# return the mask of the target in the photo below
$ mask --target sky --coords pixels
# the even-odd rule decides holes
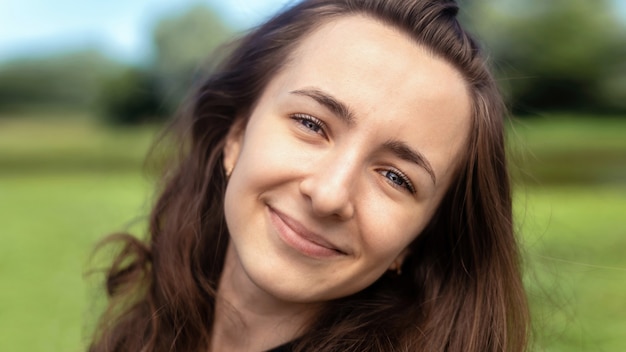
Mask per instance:
[[[145,57],[150,49],[150,38],[152,30],[159,19],[184,10],[194,4],[201,3],[206,4],[217,10],[230,23],[236,28],[244,29],[260,22],[290,2],[290,0],[0,0],[0,61],[29,56],[44,55],[90,47],[99,49],[111,56],[124,61],[138,61]]]
[[[121,61],[138,62],[150,55],[151,31],[160,18],[179,12],[197,3],[204,3],[214,8],[230,23],[236,28],[244,29],[260,22],[293,0],[0,0],[0,62],[22,57],[43,55],[88,48],[96,48]],[[626,19],[626,0],[614,0],[623,14]]]

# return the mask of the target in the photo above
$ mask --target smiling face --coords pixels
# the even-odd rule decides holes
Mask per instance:
[[[247,121],[235,125],[229,133],[224,151],[224,167],[232,172],[226,191],[225,214],[231,238],[227,265],[235,268],[237,278],[280,300],[294,302],[321,302],[358,292],[374,282],[397,260],[402,260],[408,246],[419,234],[431,218],[450,183],[468,137],[471,122],[469,90],[460,74],[454,67],[411,40],[406,34],[367,17],[353,16],[338,19],[323,25],[302,41],[285,68],[269,83]]]

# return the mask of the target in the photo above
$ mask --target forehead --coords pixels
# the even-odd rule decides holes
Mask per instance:
[[[302,40],[292,54],[287,69],[297,76],[290,76],[291,81],[299,78],[303,81],[312,78],[324,85],[357,84],[365,85],[372,82],[381,88],[394,88],[386,91],[401,98],[407,96],[412,99],[446,100],[452,97],[468,99],[468,87],[459,71],[445,60],[436,56],[426,47],[418,43],[400,30],[375,19],[361,15],[353,15],[336,19],[323,24]],[[420,85],[426,85],[430,88],[417,94],[411,94],[411,89]],[[361,83],[350,80],[357,76],[361,78]],[[386,92],[379,88],[380,93]]]

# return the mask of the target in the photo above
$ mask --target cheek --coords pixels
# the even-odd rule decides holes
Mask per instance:
[[[235,171],[236,177],[245,178],[246,182],[257,184],[262,183],[266,186],[270,186],[275,182],[280,182],[301,174],[315,163],[315,159],[319,154],[298,140],[285,117],[281,117],[271,113],[263,114],[259,114],[252,116],[244,137],[241,153]]]
[[[430,203],[422,204],[407,209],[406,205],[403,207],[393,203],[377,200],[379,201],[368,202],[364,207],[363,217],[364,221],[361,225],[365,249],[374,256],[391,261],[411,243],[422,231],[432,216],[432,212]]]
[[[237,164],[238,172],[237,176],[240,182],[243,182],[252,186],[261,184],[268,186],[285,178],[293,174],[302,162],[302,158],[295,158],[296,151],[291,151],[288,145],[277,138],[267,135],[259,141],[253,141],[245,146],[240,157],[239,163]]]

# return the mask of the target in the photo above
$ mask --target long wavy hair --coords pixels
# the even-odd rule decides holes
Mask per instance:
[[[227,180],[222,167],[222,151],[227,132],[237,117],[248,116],[270,80],[285,66],[297,45],[320,25],[342,16],[365,15],[404,31],[412,39],[455,67],[463,76],[469,88],[472,102],[472,122],[470,136],[455,178],[430,223],[411,245],[410,254],[402,264],[402,275],[385,274],[369,287],[353,295],[328,302],[320,314],[294,343],[293,351],[524,351],[527,345],[529,319],[526,298],[521,279],[519,253],[512,222],[512,203],[503,136],[504,108],[497,88],[477,44],[461,27],[457,19],[458,5],[452,0],[306,0],[293,5],[244,36],[218,67],[199,87],[191,99],[189,109],[177,121],[178,131],[182,131],[181,156],[175,165],[165,169],[160,194],[151,212],[148,237],[144,242],[128,234],[119,234],[108,238],[108,242],[122,242],[121,250],[106,273],[106,287],[109,303],[93,336],[90,351],[200,351],[209,349],[218,283],[223,267],[229,236],[224,217],[223,202]]]

